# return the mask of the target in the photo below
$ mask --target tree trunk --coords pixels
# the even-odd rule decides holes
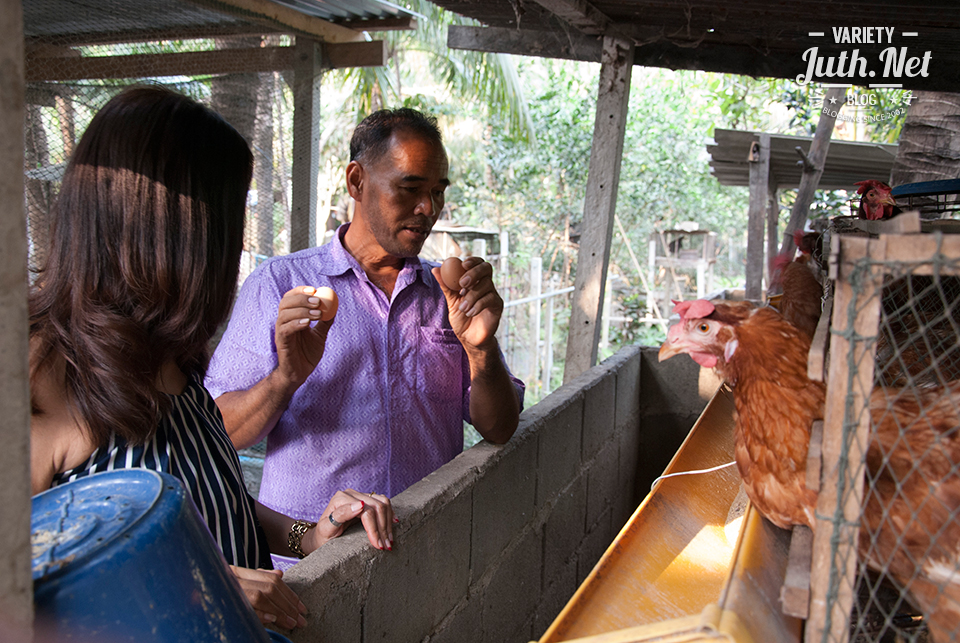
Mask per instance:
[[[915,182],[954,179],[960,176],[960,93],[930,92],[919,91],[914,94],[914,99],[908,110],[905,123],[900,136],[898,150],[891,173],[891,186]]]

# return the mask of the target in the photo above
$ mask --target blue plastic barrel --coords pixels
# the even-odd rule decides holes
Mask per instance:
[[[244,597],[208,529],[179,481],[169,475],[141,469],[128,469],[95,474],[49,490],[33,497],[31,533],[33,574],[37,630],[51,640],[100,641],[111,643],[126,641],[187,642],[218,641],[267,643],[288,640],[275,632],[268,635]]]

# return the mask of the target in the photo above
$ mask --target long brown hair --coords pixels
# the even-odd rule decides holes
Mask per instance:
[[[136,87],[116,95],[92,119],[66,169],[53,219],[49,252],[30,295],[31,374],[56,355],[65,362],[67,392],[96,444],[104,445],[113,431],[131,443],[141,443],[152,436],[161,415],[170,407],[169,397],[155,389],[160,366],[172,359],[186,373],[202,376],[209,360],[207,342],[226,317],[232,304],[242,247],[246,197],[252,171],[252,155],[244,139],[216,113],[189,98],[159,87]]]

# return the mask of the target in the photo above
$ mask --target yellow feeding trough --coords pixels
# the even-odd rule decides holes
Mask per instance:
[[[763,519],[747,502],[736,466],[722,466],[733,462],[733,399],[724,386],[714,396],[661,477],[539,643],[567,641],[598,643],[733,641],[740,643],[799,642],[802,621],[781,614],[779,598],[788,560],[789,534]],[[691,475],[671,475],[691,471],[702,471]]]

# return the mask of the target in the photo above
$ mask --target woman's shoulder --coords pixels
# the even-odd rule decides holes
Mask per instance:
[[[79,416],[71,402],[65,382],[62,358],[51,357],[36,369],[31,378],[31,481],[34,494],[50,487],[54,476],[82,465],[93,454],[97,447],[84,427]]]

